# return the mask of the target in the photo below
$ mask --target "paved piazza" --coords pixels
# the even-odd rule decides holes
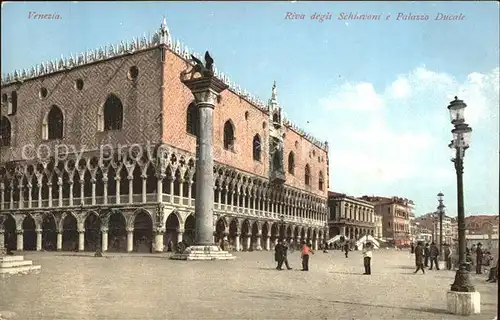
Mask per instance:
[[[288,271],[274,270],[273,252],[236,252],[237,260],[226,262],[190,262],[167,260],[167,255],[109,254],[104,258],[93,258],[90,253],[25,253],[27,258],[42,266],[41,274],[18,275],[0,279],[0,312],[11,319],[197,319],[412,319],[461,319],[446,313],[446,292],[453,281],[454,273],[449,271],[430,271],[425,274],[413,275],[413,259],[408,253],[389,250],[374,251],[374,263],[372,267],[372,276],[363,276],[362,258],[359,252],[352,252],[347,260],[340,251],[331,251],[327,254],[320,252],[310,258],[310,272],[299,272],[300,256],[298,252],[291,253],[289,259],[294,270]],[[473,280],[481,294],[481,314],[467,319],[493,319],[496,313],[497,299],[497,285],[484,283],[485,277],[473,275]]]

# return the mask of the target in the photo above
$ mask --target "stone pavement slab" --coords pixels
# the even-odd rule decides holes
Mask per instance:
[[[374,251],[371,276],[364,276],[361,253],[353,251],[347,260],[340,251],[331,251],[327,254],[318,252],[310,258],[310,272],[300,272],[300,254],[296,252],[290,254],[289,259],[293,270],[276,271],[273,252],[236,252],[237,259],[232,261],[177,261],[167,259],[168,254],[152,255],[128,254],[105,254],[106,258],[94,258],[92,253],[23,253],[30,259],[43,266],[41,273],[0,279],[0,309],[16,315],[10,319],[89,319],[281,319],[413,319],[462,319],[446,313],[446,293],[454,278],[454,272],[443,270],[414,275],[414,259],[408,253],[389,250]],[[485,283],[486,277],[473,275],[473,281],[481,295],[481,314],[467,318],[486,320],[493,319],[496,314],[497,285]]]

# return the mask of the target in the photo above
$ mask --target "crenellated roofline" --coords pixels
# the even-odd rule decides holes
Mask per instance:
[[[72,54],[65,58],[62,54],[60,59],[53,60],[39,64],[28,69],[16,70],[12,73],[2,74],[1,79],[1,87],[34,79],[73,69],[73,68],[104,61],[112,58],[130,55],[142,51],[161,46],[165,46],[186,61],[191,63],[191,54],[202,60],[202,56],[196,52],[192,51],[178,39],[174,41],[166,24],[165,18],[163,20],[160,28],[152,34],[144,35],[138,38],[134,38],[129,42],[120,41],[117,45],[111,45],[102,46],[97,49],[79,53],[75,56]],[[251,94],[245,89],[234,83],[228,75],[220,71],[214,65],[214,72],[216,77],[228,85],[230,90],[241,98],[246,100],[252,105],[265,113],[269,112],[269,106],[256,96]],[[286,127],[294,131],[317,147],[328,152],[328,142],[319,140],[299,127],[288,119],[284,118],[283,123]]]

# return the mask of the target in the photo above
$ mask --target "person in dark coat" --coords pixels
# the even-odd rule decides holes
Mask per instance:
[[[477,244],[476,253],[476,274],[482,274],[482,265],[483,255],[482,244],[480,243]]]
[[[345,253],[345,257],[348,258],[349,248],[349,244],[347,240],[344,244],[343,249]]]
[[[440,270],[438,260],[438,258],[440,255],[439,249],[437,247],[434,242],[432,242],[429,250],[430,252],[430,266],[429,270],[432,270],[435,263],[436,269],[436,270]]]
[[[279,240],[275,247],[275,261],[277,262],[277,266],[276,269],[278,270],[282,270],[282,266],[284,261],[284,257],[283,253],[284,251],[284,247],[282,241],[283,240]]]
[[[422,270],[423,274],[425,274],[423,259],[424,259],[424,249],[421,242],[418,242],[416,247],[415,250],[415,261],[417,269],[416,269],[414,273],[416,273],[420,270]]]
[[[424,253],[424,265],[425,267],[429,267],[429,260],[430,252],[429,243],[427,243],[425,244]]]

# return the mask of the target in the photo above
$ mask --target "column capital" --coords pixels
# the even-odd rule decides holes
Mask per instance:
[[[110,230],[107,228],[101,228],[100,231],[104,233],[106,233]]]
[[[35,232],[38,234],[40,234],[44,231],[41,229],[35,229]]]
[[[17,229],[16,231],[16,235],[22,235],[24,232],[25,231],[21,229]]]
[[[85,233],[85,229],[79,229],[76,231],[80,234]]]
[[[129,233],[133,233],[134,229],[135,228],[128,228],[130,227],[126,228],[126,231]]]
[[[185,231],[185,229],[183,228],[178,228],[177,227],[176,232],[180,233],[184,233]]]

